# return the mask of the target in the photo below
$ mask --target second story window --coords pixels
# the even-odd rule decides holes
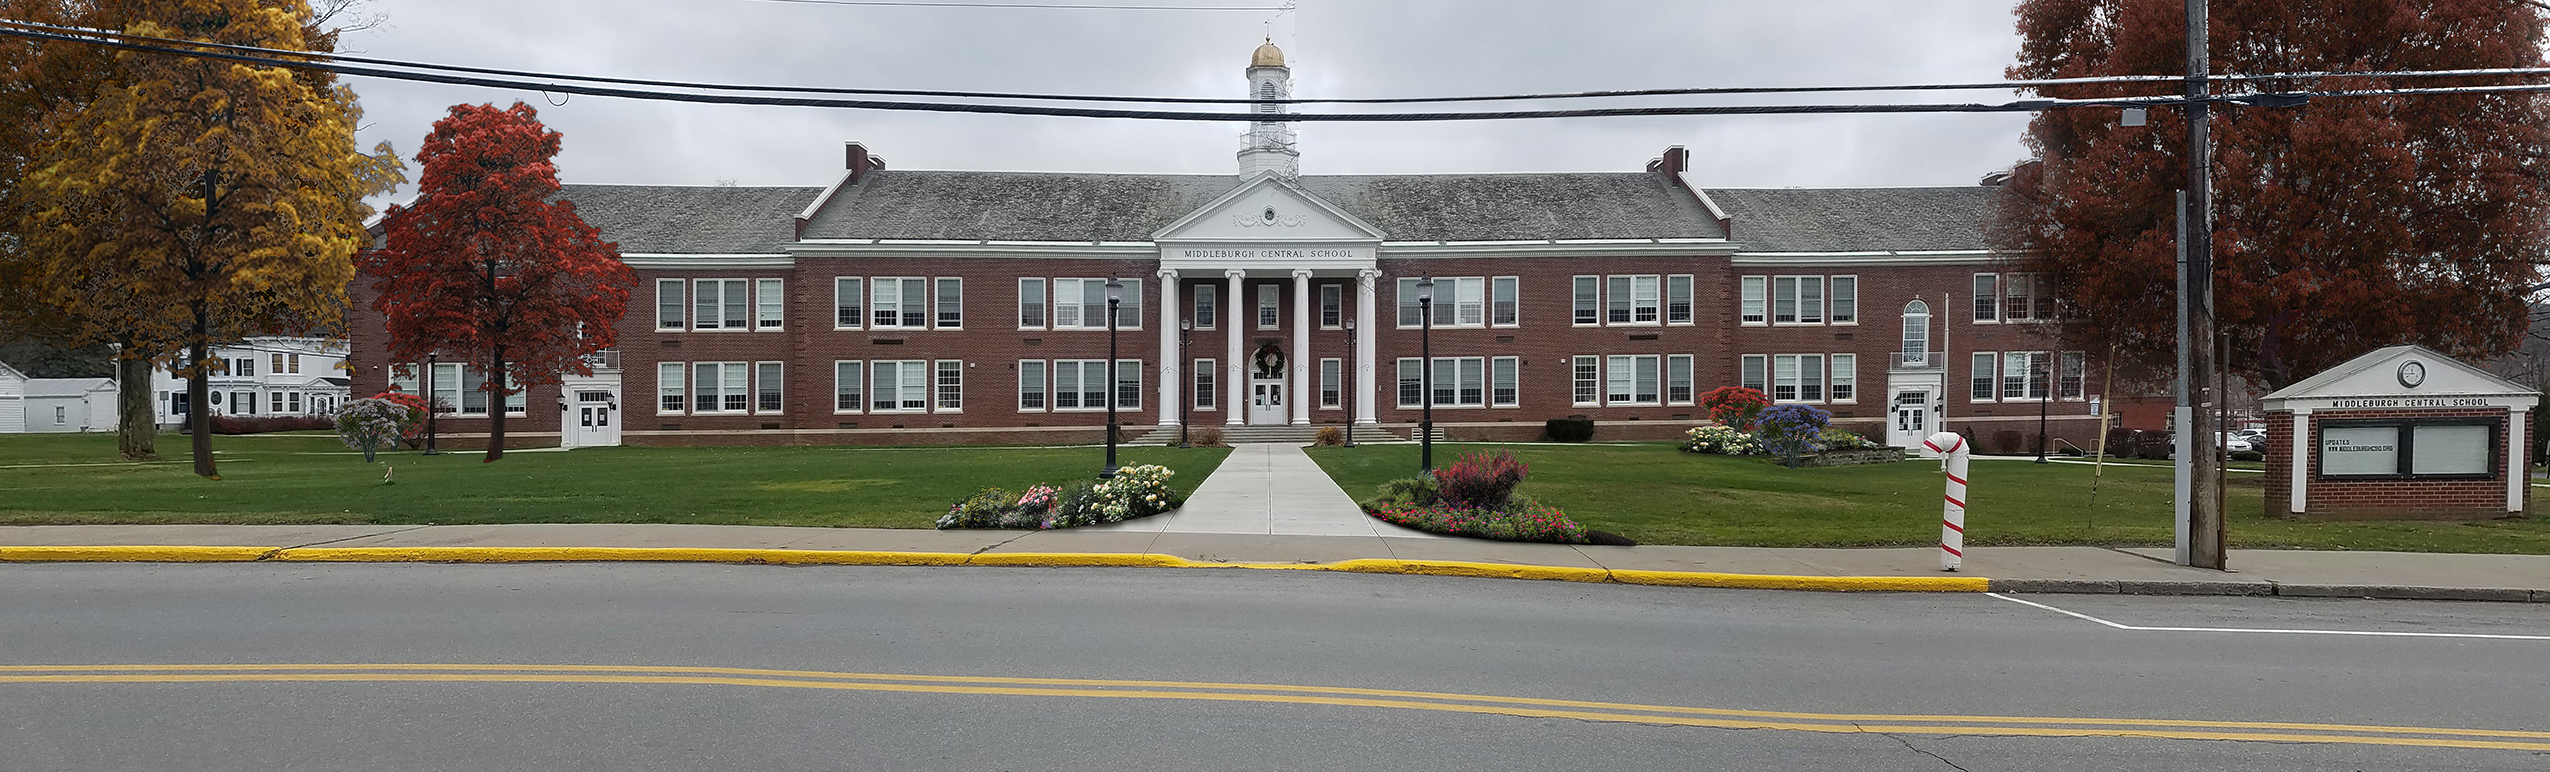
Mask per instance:
[[[699,330],[748,330],[749,290],[747,279],[700,279],[693,282],[693,327]]]

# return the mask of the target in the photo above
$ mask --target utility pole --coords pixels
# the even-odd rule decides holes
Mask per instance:
[[[2212,343],[2215,339],[2210,211],[2208,104],[2202,100],[2209,98],[2207,0],[2186,0],[2186,85],[2188,126],[2187,149],[2187,202],[2181,239],[2186,259],[2186,280],[2182,289],[2187,330],[2181,341],[2182,381],[2189,407],[2179,428],[2191,436],[2180,444],[2189,455],[2183,466],[2189,478],[2182,490],[2188,496],[2178,558],[2181,564],[2218,570],[2225,569],[2225,526],[2221,488],[2222,464],[2215,413],[2205,401],[2219,402],[2223,395],[2210,387],[2217,364]]]

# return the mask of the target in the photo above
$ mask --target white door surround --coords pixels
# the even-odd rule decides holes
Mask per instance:
[[[628,412],[615,374],[607,380],[570,379],[560,385],[561,418],[560,443],[561,448],[609,447],[622,445],[622,428]]]
[[[1890,372],[1885,396],[1887,400],[1885,445],[1909,449],[1917,448],[1930,434],[1944,430],[1944,375],[1937,371],[1922,372]]]

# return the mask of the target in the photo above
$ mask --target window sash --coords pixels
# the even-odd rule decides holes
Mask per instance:
[[[1456,371],[1458,376],[1457,405],[1467,407],[1480,407],[1486,404],[1485,368],[1486,362],[1484,357],[1465,357],[1456,359]]]
[[[1423,374],[1420,370],[1420,360],[1416,358],[1400,358],[1396,360],[1397,387],[1397,403],[1400,408],[1421,408],[1424,395]]]
[[[1216,389],[1217,363],[1216,359],[1195,359],[1193,365],[1193,397],[1192,406],[1196,409],[1213,409],[1216,405],[1217,393]]]
[[[1053,363],[1054,371],[1054,408],[1059,409],[1075,409],[1081,407],[1080,374],[1080,363],[1076,360],[1058,360]]]
[[[1218,323],[1218,286],[1210,283],[1202,283],[1194,286],[1195,293],[1192,318],[1195,329],[1214,329]]]
[[[1999,288],[1997,274],[1979,273],[1973,275],[1973,297],[1974,307],[1973,320],[1979,322],[1999,322],[1998,307]]]
[[[1335,358],[1325,358],[1320,361],[1320,406],[1326,408],[1335,408],[1342,406],[1342,360]]]
[[[1519,404],[1519,357],[1496,357],[1491,359],[1491,377],[1490,400],[1492,406],[1501,407],[1513,407]]]
[[[835,400],[834,413],[856,413],[864,409],[863,380],[863,362],[850,360],[836,360],[835,365]]]
[[[1416,284],[1419,279],[1403,277],[1397,280],[1395,299],[1397,326],[1403,328],[1415,328],[1423,325],[1423,310],[1418,301]]]
[[[1820,324],[1824,322],[1824,279],[1820,276],[1798,276],[1797,285],[1799,296],[1797,303],[1798,315],[1797,321],[1802,324]]]
[[[1046,409],[1046,363],[1041,360],[1020,360],[1018,364],[1019,381],[1018,408],[1022,411],[1041,411]]]
[[[862,277],[836,277],[835,288],[835,329],[856,329],[862,326],[865,320],[863,282]]]
[[[1998,365],[1996,354],[1989,352],[1977,352],[1972,355],[1970,377],[1970,401],[1992,401],[1997,399],[1998,392],[1995,383]]]
[[[1019,326],[1024,329],[1042,329],[1046,323],[1046,307],[1045,280],[1041,278],[1020,278],[1019,283],[1019,295],[1018,308]]]
[[[1576,405],[1601,405],[1601,357],[1576,357],[1576,364],[1572,364],[1576,373]]]
[[[878,277],[873,279],[870,307],[872,318],[871,327],[875,329],[924,329],[927,323],[926,296],[927,288],[922,277]]]
[[[1607,404],[1624,404],[1634,401],[1631,394],[1634,371],[1631,363],[1632,357],[1625,355],[1608,356],[1605,400]]]
[[[1607,291],[1605,321],[1609,324],[1626,324],[1632,321],[1632,277],[1623,275],[1607,276]]]
[[[2024,352],[2004,352],[2003,357],[2002,379],[2003,383],[2002,398],[2007,399],[2022,399],[2027,396],[2030,364],[2030,357]]]
[[[1657,404],[1661,402],[1660,383],[1660,358],[1655,355],[1642,355],[1631,358],[1636,375],[1633,385],[1633,402],[1641,404]]]
[[[681,362],[659,362],[657,375],[658,413],[684,413],[686,406],[685,383],[686,365]]]
[[[1801,401],[1816,402],[1824,400],[1824,357],[1819,354],[1799,355],[1799,397]]]
[[[960,360],[938,360],[936,371],[936,406],[939,411],[960,411],[963,406],[963,387],[964,363]]]
[[[784,323],[785,307],[784,279],[756,279],[756,328],[766,330],[780,329]]]
[[[2009,321],[2024,321],[2032,318],[2033,274],[2015,273],[2004,275],[2003,288],[2002,319]]]
[[[1766,276],[1746,276],[1740,278],[1740,322],[1746,324],[1762,324],[1766,322],[1765,310],[1766,294]]]
[[[756,412],[769,413],[781,412],[783,407],[784,382],[784,362],[761,362],[756,364]]]
[[[1797,277],[1789,276],[1773,278],[1772,313],[1772,324],[1795,324],[1798,320],[1797,297]]]
[[[1666,402],[1673,404],[1688,404],[1694,402],[1695,397],[1694,382],[1694,355],[1678,354],[1666,356]]]
[[[1491,313],[1490,324],[1498,326],[1516,326],[1519,322],[1519,277],[1495,277],[1491,283]]]
[[[1453,280],[1455,318],[1451,323],[1456,326],[1482,326],[1486,324],[1486,294],[1485,279],[1478,277],[1462,277]]]
[[[1319,286],[1320,324],[1324,329],[1337,329],[1342,326],[1343,316],[1342,286],[1335,284],[1323,284]]]
[[[2058,384],[2059,397],[2065,399],[2080,399],[2084,397],[2086,368],[2084,352],[2062,352],[2059,357],[2060,377]]]
[[[1116,362],[1116,387],[1117,407],[1122,410],[1142,410],[1142,396],[1144,380],[1142,362],[1136,359],[1121,359]]]
[[[720,306],[722,321],[721,329],[745,330],[750,328],[750,321],[747,317],[750,300],[747,295],[749,287],[745,279],[730,279],[716,282],[722,286],[723,297]]]
[[[1572,323],[1576,325],[1593,325],[1600,323],[1599,306],[1600,278],[1595,276],[1580,276],[1573,277],[1573,314]]]
[[[1459,380],[1457,371],[1458,365],[1455,358],[1435,358],[1432,363],[1432,376],[1431,381],[1433,404],[1439,407],[1458,405]]]
[[[1689,324],[1694,322],[1695,316],[1694,277],[1689,275],[1674,275],[1666,278],[1665,322],[1669,324]]]
[[[958,277],[940,277],[935,280],[935,324],[938,329],[961,329],[963,325],[963,298],[962,279]]]
[[[656,283],[657,317],[656,330],[682,330],[686,322],[683,314],[684,306],[684,281],[680,279],[659,279]]]
[[[1829,321],[1834,324],[1856,324],[1857,297],[1856,292],[1856,276],[1834,276],[1829,278],[1831,283]]]
[[[1763,355],[1742,355],[1739,364],[1739,386],[1767,393],[1767,357]]]
[[[1273,283],[1257,284],[1255,293],[1256,327],[1261,330],[1279,329],[1281,320],[1281,305],[1282,285]]]
[[[1799,397],[1799,359],[1797,355],[1773,355],[1772,360],[1772,390],[1769,396],[1775,401],[1797,401]]]
[[[1830,356],[1831,372],[1829,388],[1831,400],[1835,402],[1850,402],[1856,399],[1856,355],[1835,353]]]
[[[1660,288],[1658,276],[1647,275],[1632,277],[1632,323],[1643,324],[1657,323],[1660,319]]]

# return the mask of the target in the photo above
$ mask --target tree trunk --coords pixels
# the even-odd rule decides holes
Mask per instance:
[[[156,431],[154,397],[152,391],[153,361],[128,345],[121,349],[117,363],[119,453],[127,461],[154,461],[158,459],[155,449]]]
[[[188,389],[190,404],[188,423],[194,472],[202,477],[218,480],[219,476],[212,453],[211,440],[212,427],[209,400],[209,311],[204,300],[198,299],[193,304],[193,323],[188,345]]]
[[[509,395],[506,389],[504,346],[498,343],[492,349],[487,385],[491,388],[489,397],[490,433],[484,462],[493,462],[502,459],[505,440],[506,399]]]

